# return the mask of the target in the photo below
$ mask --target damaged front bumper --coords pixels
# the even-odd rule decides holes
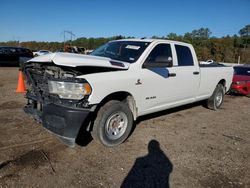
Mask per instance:
[[[79,131],[81,127],[90,113],[90,109],[78,108],[73,108],[62,106],[61,106],[54,104],[44,104],[41,111],[35,108],[37,106],[33,100],[33,103],[27,104],[24,109],[25,112],[31,115],[38,121],[42,123],[43,127],[44,127],[49,131],[56,135],[59,138],[67,145],[73,147]]]
[[[22,69],[25,74],[28,88],[26,95],[28,102],[26,106],[24,107],[24,111],[32,116],[36,120],[41,123],[47,130],[53,133],[58,137],[66,144],[70,146],[74,146],[77,137],[80,129],[83,125],[89,124],[85,121],[88,116],[90,112],[95,107],[88,104],[88,94],[81,99],[63,99],[59,97],[59,95],[50,92],[48,84],[49,80],[58,80],[62,82],[85,83],[87,82],[83,79],[76,78],[80,73],[65,67],[60,67],[52,65],[49,63],[34,63],[30,62],[22,65]]]

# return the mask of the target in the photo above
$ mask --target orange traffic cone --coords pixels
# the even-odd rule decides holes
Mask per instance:
[[[18,83],[16,91],[16,93],[25,93],[26,91],[26,89],[25,85],[24,78],[23,74],[21,70],[19,70],[19,74]]]

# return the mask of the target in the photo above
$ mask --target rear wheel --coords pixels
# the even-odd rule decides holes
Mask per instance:
[[[91,133],[94,139],[99,141],[101,143],[106,146],[115,146],[120,144],[126,140],[130,133],[133,125],[133,116],[131,111],[127,104],[123,102],[117,101],[110,101],[101,107],[94,122],[93,129]]]
[[[224,86],[222,84],[218,84],[215,89],[212,95],[207,101],[207,107],[210,109],[214,110],[218,110],[221,106],[223,104],[225,91],[224,90]]]

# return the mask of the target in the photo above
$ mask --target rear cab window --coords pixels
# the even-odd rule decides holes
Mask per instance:
[[[177,55],[178,66],[193,66],[194,64],[194,62],[191,50],[190,49],[188,46],[179,45],[175,44],[176,55]]]

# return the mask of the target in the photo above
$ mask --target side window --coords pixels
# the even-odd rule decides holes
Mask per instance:
[[[14,48],[10,48],[9,50],[12,54],[16,53],[16,49]]]
[[[6,54],[10,54],[10,49],[8,48],[3,48],[3,53]]]
[[[158,60],[165,58],[169,60],[172,59],[172,56],[170,44],[158,44],[158,45],[154,47],[154,48],[150,53],[146,60],[148,62],[152,63],[157,61]]]
[[[190,48],[186,46],[176,45],[175,46],[175,47],[177,55],[178,62],[178,66],[192,66],[194,65],[193,58]]]
[[[1,48],[0,46],[0,54],[3,54],[4,52],[4,48]]]
[[[17,48],[18,55],[19,54],[21,54],[23,50],[19,48]]]

